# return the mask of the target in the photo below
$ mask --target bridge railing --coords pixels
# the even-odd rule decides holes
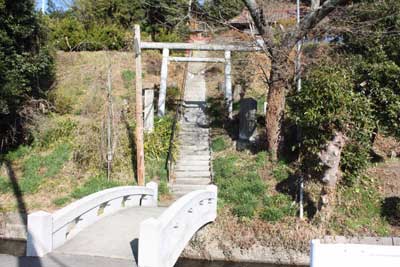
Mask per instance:
[[[379,266],[392,267],[396,267],[400,266],[400,246],[395,244],[387,245],[357,244],[339,243],[322,243],[319,239],[311,241],[311,246],[310,267],[335,267],[339,266],[348,267],[356,266],[371,267]]]
[[[144,221],[140,224],[139,245],[139,256],[138,263],[139,267],[171,267],[175,264],[181,253],[192,237],[202,226],[215,220],[217,215],[217,187],[213,185],[209,185],[206,190],[197,190],[183,196],[174,203],[157,219],[151,218]]]
[[[70,204],[67,206],[53,213],[39,211],[28,215],[28,227],[27,256],[42,256],[52,251],[63,244],[69,239],[85,228],[106,216],[126,207],[141,206],[157,206],[158,190],[157,183],[151,182],[144,186],[124,186],[107,189],[87,196]]]

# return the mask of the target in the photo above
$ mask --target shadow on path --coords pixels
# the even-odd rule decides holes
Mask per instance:
[[[137,238],[133,240],[130,242],[131,250],[132,248],[132,253],[134,257],[137,267],[138,265],[138,240]]]

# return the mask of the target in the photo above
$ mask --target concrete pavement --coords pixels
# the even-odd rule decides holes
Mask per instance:
[[[56,250],[42,258],[28,257],[19,257],[7,255],[0,255],[0,267],[99,267],[103,266],[112,267],[136,266],[139,231],[139,226],[142,221],[151,217],[157,218],[166,208],[164,207],[135,207],[125,209],[104,218],[84,229]]]

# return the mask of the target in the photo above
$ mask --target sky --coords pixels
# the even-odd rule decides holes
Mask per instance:
[[[56,5],[58,7],[65,9],[66,7],[65,3],[71,2],[73,0],[53,0],[53,1]],[[39,11],[42,7],[42,6],[43,1],[45,5],[45,9],[47,9],[47,4],[48,0],[35,0],[36,2],[36,7]],[[198,0],[198,2],[202,5],[204,2],[204,0]]]
[[[56,5],[58,7],[62,8],[66,8],[65,2],[66,3],[67,3],[71,1],[72,0],[53,0],[53,1]],[[36,2],[36,7],[38,10],[42,8],[42,4],[44,1],[45,7],[46,10],[47,8],[47,4],[48,0],[35,0]]]

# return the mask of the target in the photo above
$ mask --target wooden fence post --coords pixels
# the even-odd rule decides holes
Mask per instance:
[[[165,104],[167,87],[168,69],[168,68],[169,48],[163,48],[162,60],[161,73],[160,89],[159,93],[158,106],[158,116],[164,116],[165,114]]]
[[[232,96],[232,92],[231,73],[231,51],[227,50],[226,52],[225,50],[225,96],[226,102],[228,109],[228,115],[231,120],[232,117],[233,105]]]
[[[142,85],[142,78],[141,55],[141,50],[140,43],[141,39],[140,34],[140,26],[135,24],[135,31],[134,44],[135,48],[136,68],[136,129],[136,137],[137,159],[137,179],[138,185],[143,186],[145,185],[145,168],[144,161],[143,128],[143,120]]]

